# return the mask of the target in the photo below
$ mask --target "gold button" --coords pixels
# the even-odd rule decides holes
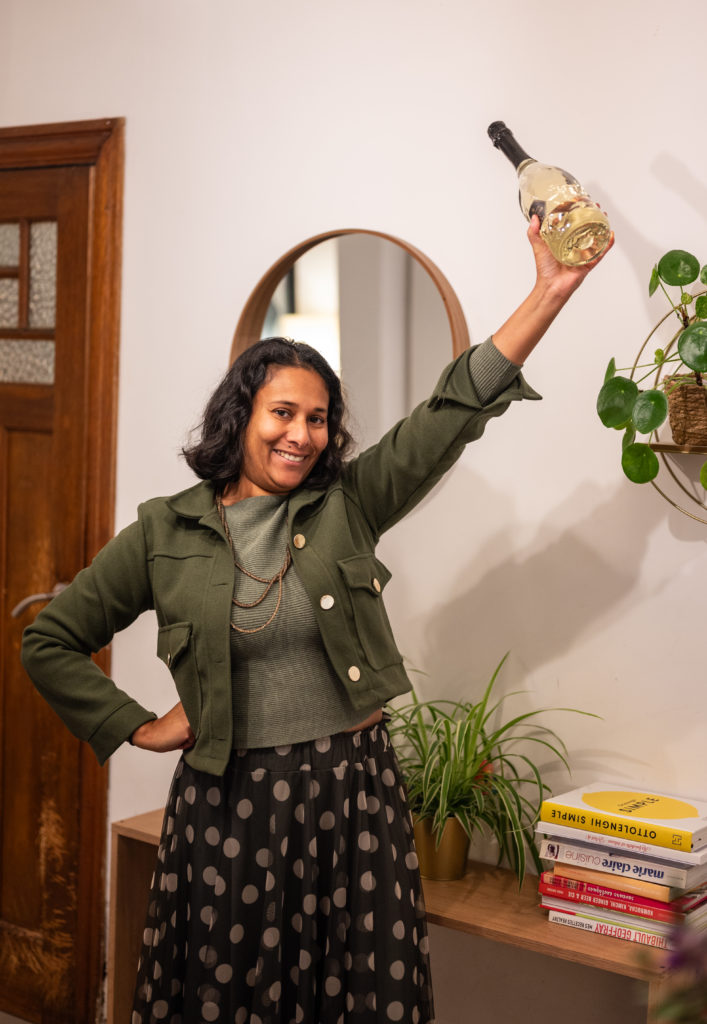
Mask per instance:
[[[320,605],[323,609],[327,610],[333,607],[335,601],[333,596],[328,594],[324,594],[320,599]]]
[[[361,675],[360,669],[356,665],[349,667],[348,671],[348,675],[350,680],[355,682],[359,680]]]
[[[294,546],[299,549],[303,548],[306,543],[306,539],[304,535],[300,534],[296,534],[293,539]]]
[[[376,591],[376,592],[380,593],[381,591],[381,585],[378,579],[377,578],[373,578],[372,583],[373,586]]]

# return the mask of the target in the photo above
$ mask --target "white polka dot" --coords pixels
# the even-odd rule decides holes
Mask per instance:
[[[209,968],[214,967],[218,961],[218,956],[214,947],[210,946],[202,946],[199,951],[199,957],[206,967]]]
[[[166,876],[166,885],[167,891],[172,892],[176,892],[178,885],[178,877],[176,873],[173,873]]]
[[[361,850],[365,851],[369,851],[371,848],[371,833],[365,830],[361,832],[358,838],[358,845]]]
[[[427,955],[429,951],[429,941],[427,935],[420,936],[419,947],[420,951],[423,955]]]
[[[374,923],[374,916],[372,911],[363,916],[363,925],[365,930],[371,932],[373,931]]]
[[[240,924],[235,924],[231,929],[229,936],[230,940],[233,944],[237,944],[243,939],[244,935],[244,927]]]
[[[278,1002],[281,996],[281,992],[282,988],[280,981],[273,983],[270,987],[268,991],[270,998],[274,1003]]]
[[[165,1000],[160,1000],[155,1002],[152,1008],[152,1014],[158,1019],[163,1019],[167,1015],[169,1008],[168,1004]]]
[[[341,981],[337,978],[333,976],[330,976],[326,978],[324,985],[326,994],[332,997],[338,995],[341,990]]]
[[[280,848],[281,855],[284,857],[286,855],[288,847],[288,838],[289,837],[285,836],[282,841]]]
[[[377,776],[377,766],[375,760],[372,758],[366,758],[366,769],[368,773],[372,776]]]
[[[262,848],[257,851],[255,858],[256,862],[261,868],[266,868],[272,865],[274,857],[270,850],[266,848]]]
[[[206,829],[204,834],[204,838],[209,845],[214,846],[218,845],[220,841],[220,834],[218,828],[211,826]]]
[[[210,928],[215,924],[218,916],[216,911],[211,905],[202,906],[200,913],[200,920]]]
[[[380,808],[380,802],[377,797],[373,796],[369,796],[367,800],[367,804],[366,808],[369,814],[373,815],[377,814]]]
[[[333,828],[335,824],[335,817],[332,811],[326,811],[321,815],[319,823],[321,830],[329,830]]]
[[[315,740],[315,747],[319,753],[323,753],[328,751],[331,747],[331,739],[327,736]]]
[[[302,879],[304,874],[304,864],[303,859],[299,858],[295,860],[292,866],[292,870],[296,877]]]
[[[367,797],[365,792],[359,791],[357,798],[357,805],[359,810],[367,810]]]
[[[392,824],[395,819],[395,813],[394,809],[390,806],[386,805],[385,809],[386,817],[388,824]]]
[[[413,870],[418,867],[418,859],[416,853],[412,851],[405,855],[405,864],[408,869]]]
[[[273,787],[273,795],[277,801],[284,801],[289,798],[291,790],[289,784],[283,780],[278,780]]]
[[[318,781],[314,779],[310,781],[309,788],[309,794],[310,798],[315,798],[319,795],[320,791],[320,785]]]
[[[307,894],[303,900],[303,909],[306,914],[311,915],[315,913],[316,909],[317,902],[315,894]]]
[[[268,870],[266,873],[265,886],[265,891],[270,892],[275,887],[276,881],[274,874]]]
[[[265,930],[262,936],[262,941],[266,948],[273,949],[278,945],[280,938],[280,934],[277,928],[272,927]]]
[[[295,819],[301,824],[305,821],[305,811],[304,804],[300,803],[295,807],[294,814]]]
[[[222,984],[226,984],[230,982],[233,974],[233,969],[230,964],[223,963],[216,967],[215,972],[215,977],[218,982]]]
[[[390,786],[394,785],[396,780],[394,772],[391,769],[387,768],[382,771],[381,776],[382,781],[385,785]]]
[[[233,858],[237,856],[240,850],[240,845],[237,839],[230,837],[224,841],[223,848],[224,855],[229,858]]]
[[[243,890],[242,897],[243,902],[247,904],[253,904],[258,898],[258,889],[253,885],[246,885]]]
[[[299,956],[299,966],[302,971],[308,969],[311,963],[311,955],[307,950],[301,949]]]
[[[405,929],[403,921],[399,919],[393,926],[392,931],[395,938],[399,939],[403,939],[405,935]]]
[[[242,819],[246,819],[251,816],[253,809],[253,805],[249,799],[243,799],[238,802],[236,809],[237,815]]]
[[[373,891],[376,886],[376,881],[371,871],[366,871],[361,876],[360,881],[360,885],[363,890],[369,892]]]
[[[404,1011],[403,1004],[397,1001],[389,1004],[387,1010],[387,1016],[390,1021],[399,1021],[402,1019]]]
[[[317,838],[315,835],[310,842],[308,848],[311,857],[316,859],[318,846],[317,842]]]
[[[194,804],[196,797],[196,791],[195,786],[191,785],[184,791],[184,798],[185,802],[191,805]]]
[[[214,1002],[204,1002],[201,1007],[201,1015],[203,1016],[204,1020],[209,1022],[216,1021],[220,1013],[218,1005]]]
[[[347,897],[347,892],[345,888],[339,887],[334,892],[332,898],[333,902],[336,907],[341,908],[346,905]]]
[[[193,843],[194,837],[194,830],[191,825],[187,825],[185,831],[186,838],[189,843]]]
[[[251,777],[253,781],[258,782],[262,781],[266,774],[265,768],[259,768],[251,771]]]
[[[221,800],[221,795],[220,791],[218,787],[210,787],[207,792],[206,796],[207,802],[213,806],[218,806]]]
[[[234,1024],[246,1024],[247,1019],[248,1015],[248,1011],[246,1007],[240,1007],[236,1012],[234,1022]]]
[[[301,933],[303,926],[303,922],[302,915],[296,913],[292,918],[292,927],[296,932]]]
[[[214,890],[215,896],[220,896],[224,894],[226,890],[226,884],[224,879],[220,876],[218,876],[214,884]]]
[[[291,749],[292,749],[291,745],[281,745],[274,748],[277,754],[281,756],[285,756],[290,753]]]
[[[205,883],[210,886],[214,886],[218,875],[217,868],[214,866],[209,866],[204,869],[202,876]]]
[[[405,971],[405,966],[402,960],[396,960],[391,964],[389,969],[392,977],[396,980],[400,980],[404,977]]]
[[[396,881],[394,888],[394,892],[397,899],[401,901],[402,895],[402,891],[399,882]]]

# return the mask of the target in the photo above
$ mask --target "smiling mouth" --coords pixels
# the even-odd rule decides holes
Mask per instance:
[[[277,449],[274,449],[275,453],[282,457],[287,461],[295,464],[299,464],[305,460],[305,456]]]

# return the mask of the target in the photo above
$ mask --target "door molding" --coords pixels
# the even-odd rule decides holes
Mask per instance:
[[[115,476],[121,277],[124,147],[125,119],[107,119],[0,129],[0,171],[80,165],[89,167],[91,180],[88,232],[88,307],[86,313],[87,416],[92,428],[86,432],[85,451],[87,489],[84,564],[112,537],[114,528]],[[80,828],[82,837],[78,875],[77,993],[76,1022],[95,1022],[102,999],[105,952],[105,877],[108,771],[99,767],[87,744],[82,744],[80,758]],[[96,659],[105,672],[109,670],[109,651],[103,650]]]

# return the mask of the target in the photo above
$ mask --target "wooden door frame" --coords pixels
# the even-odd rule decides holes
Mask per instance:
[[[0,129],[0,171],[80,165],[91,168],[88,253],[88,307],[86,312],[87,366],[86,417],[92,428],[86,432],[84,454],[87,470],[87,490],[84,565],[112,537],[114,529],[115,479],[122,244],[122,219],[125,119],[108,119]],[[99,767],[89,747],[82,743],[80,759],[80,857],[78,869],[77,999],[76,1021],[96,1021],[103,996],[105,952],[105,918],[108,769]],[[95,658],[105,671],[109,671],[109,652],[105,649]]]

